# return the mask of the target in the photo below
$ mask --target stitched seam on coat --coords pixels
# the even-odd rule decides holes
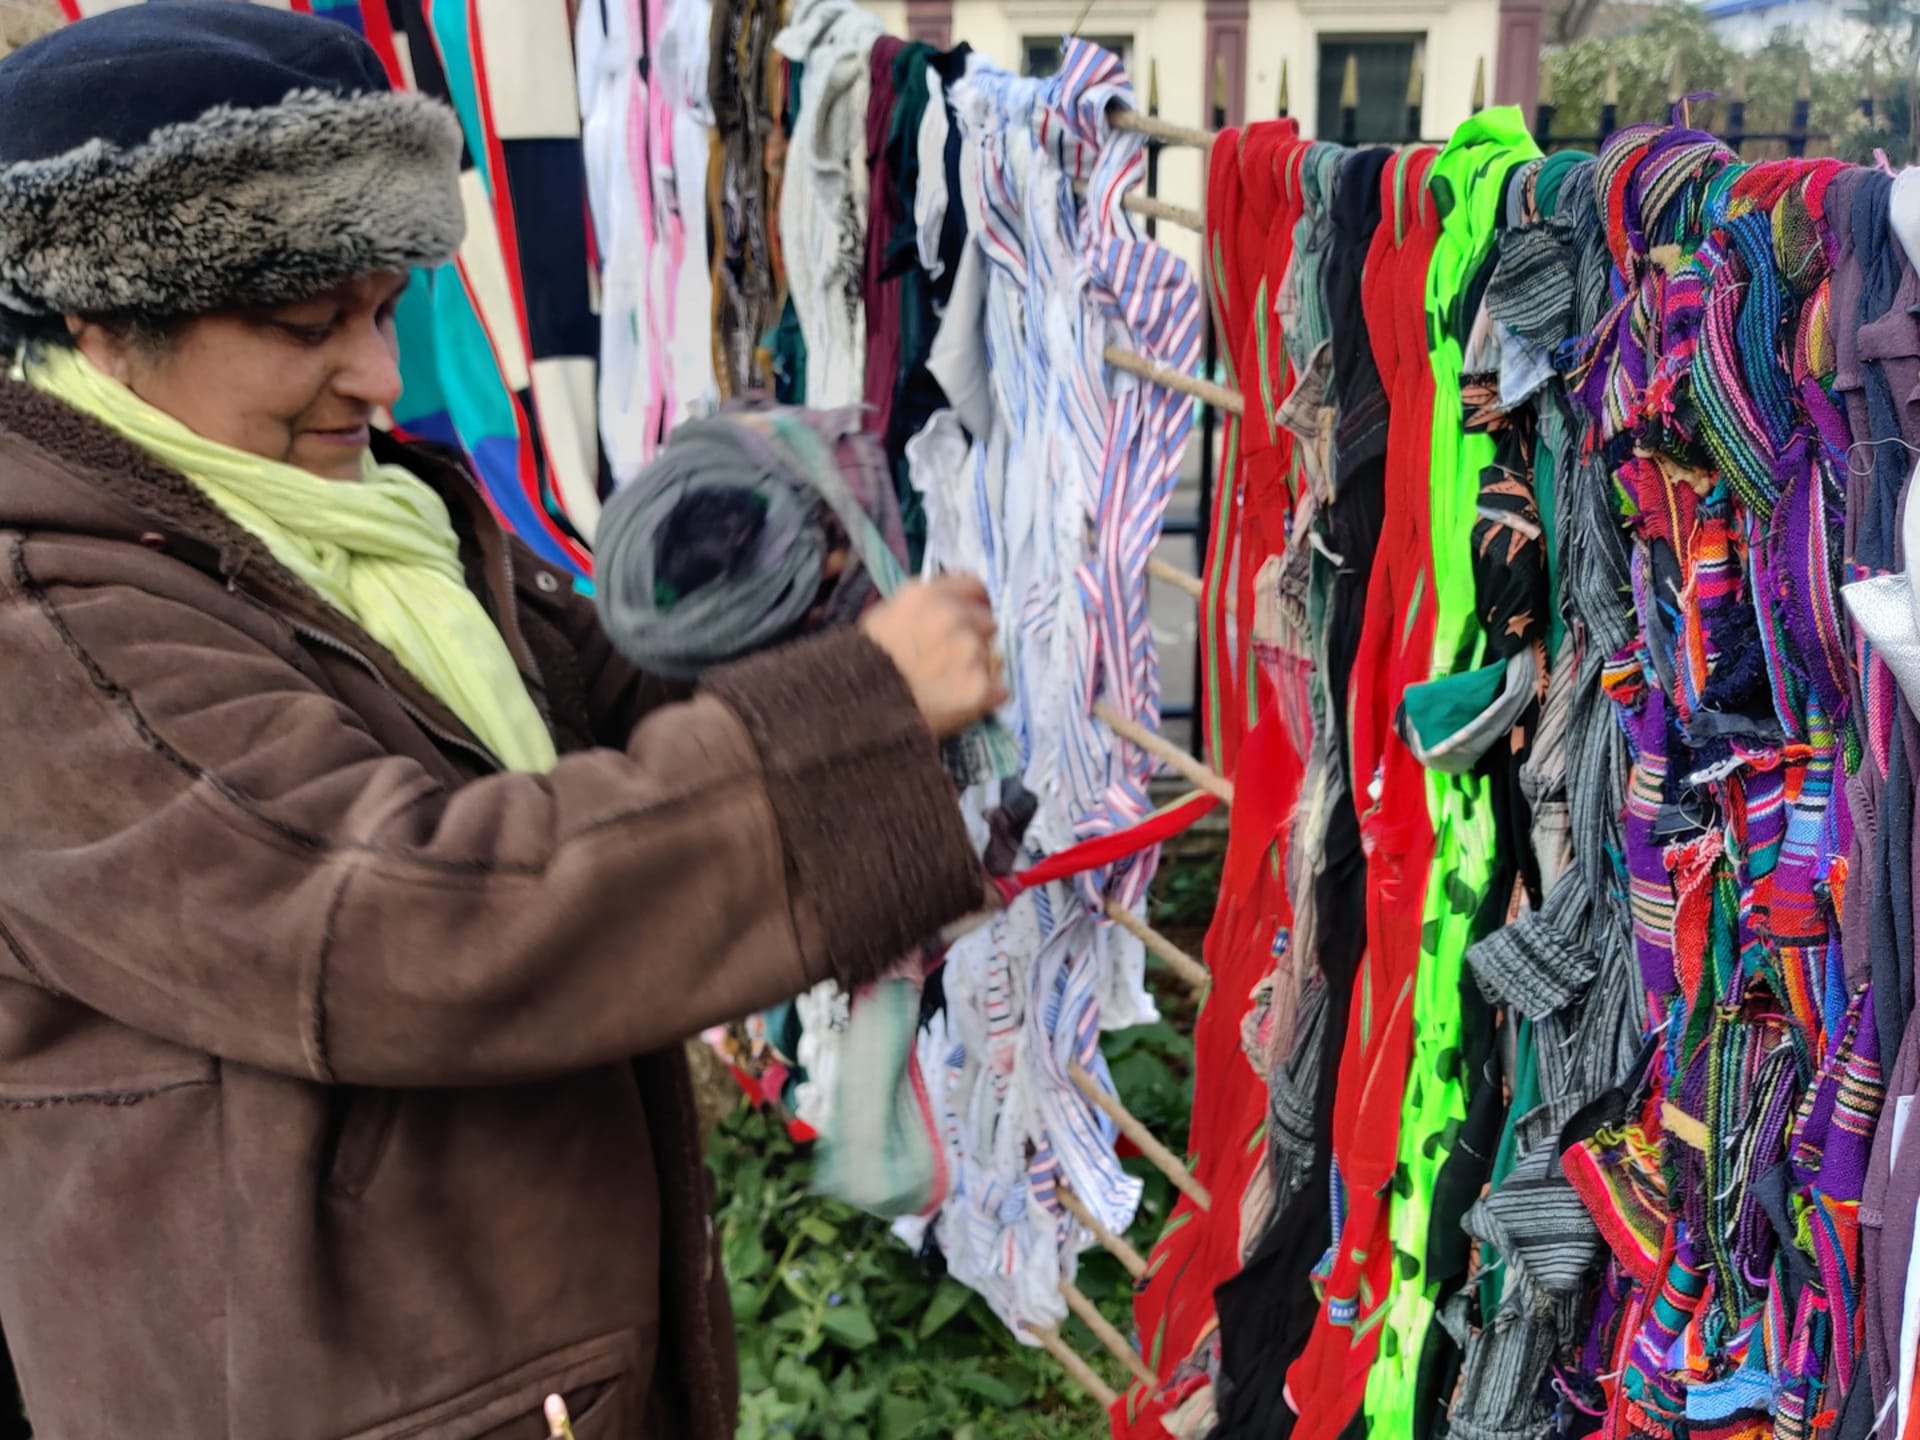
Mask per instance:
[[[96,1091],[78,1091],[33,1098],[0,1097],[0,1111],[34,1110],[74,1104],[89,1104],[117,1107],[131,1106],[150,1099],[191,1088],[216,1088],[219,1082],[217,1076],[176,1081],[163,1085],[131,1091],[100,1090]]]
[[[302,1018],[303,1041],[316,1079],[325,1084],[337,1083],[327,1044],[327,984],[336,933],[336,922],[345,901],[346,892],[355,872],[351,867],[346,867],[326,909],[316,954],[315,971],[310,992],[311,1016]]]
[[[51,979],[29,956],[12,929],[0,918],[0,942],[32,980],[45,989],[57,995],[71,998],[70,993]]]

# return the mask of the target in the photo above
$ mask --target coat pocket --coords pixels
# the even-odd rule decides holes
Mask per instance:
[[[566,1399],[577,1440],[626,1440],[634,1431],[638,1409],[634,1371],[637,1348],[636,1333],[628,1329],[581,1342],[527,1363],[508,1374],[437,1404],[347,1436],[341,1440],[524,1440],[544,1440],[549,1431],[542,1410],[547,1396],[558,1393]]]

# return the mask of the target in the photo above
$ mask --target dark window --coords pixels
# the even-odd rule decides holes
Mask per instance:
[[[1342,139],[1341,91],[1349,57],[1356,61],[1358,89],[1355,136],[1358,143],[1397,143],[1414,137],[1407,136],[1407,92],[1416,53],[1423,45],[1423,36],[1370,36],[1362,38],[1322,38],[1319,47],[1316,135],[1324,140]]]
[[[1022,42],[1022,74],[1040,79],[1055,74],[1060,67],[1062,56],[1062,40],[1058,37],[1025,37]],[[1081,37],[1111,52],[1126,66],[1130,68],[1132,36],[1096,35],[1085,35]]]

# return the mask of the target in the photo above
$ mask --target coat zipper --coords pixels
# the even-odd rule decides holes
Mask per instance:
[[[264,612],[290,625],[297,635],[349,658],[373,678],[396,704],[430,736],[439,742],[480,760],[486,768],[497,773],[504,773],[506,767],[484,746],[464,738],[439,725],[395,687],[382,671],[360,650],[334,635],[294,619],[282,610],[278,610],[237,582],[237,577],[229,577],[227,588]]]
[[[437,724],[399,691],[367,656],[346,642],[328,633],[296,621],[289,621],[296,634],[352,659],[378,682],[384,691],[424,730],[435,739],[482,761],[487,768],[497,773],[504,773],[505,765],[482,745],[465,739]]]

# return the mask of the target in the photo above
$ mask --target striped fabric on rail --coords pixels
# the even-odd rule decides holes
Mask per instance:
[[[937,552],[941,562],[977,567],[995,598],[1014,698],[1003,716],[1020,744],[1026,786],[1041,802],[1026,838],[1026,864],[1132,825],[1147,816],[1154,761],[1115,740],[1091,715],[1096,702],[1157,729],[1160,698],[1145,575],[1193,417],[1191,399],[1108,367],[1102,352],[1115,344],[1190,373],[1199,358],[1200,318],[1197,284],[1182,262],[1139,235],[1121,202],[1145,171],[1139,138],[1110,128],[1108,107],[1134,103],[1119,60],[1092,44],[1073,42],[1057,75],[1037,81],[978,66],[952,95],[964,142],[962,194],[986,276],[979,323],[992,385],[991,430],[965,438],[942,416],[909,452],[931,516],[966,515],[966,525]],[[1137,907],[1156,861],[1152,850],[1066,881],[1037,886],[949,953],[946,1012],[922,1049],[952,1153],[953,1196],[934,1225],[951,1273],[978,1289],[1014,1327],[1055,1325],[1065,1314],[1057,1287],[1088,1240],[1058,1202],[1063,1184],[1116,1232],[1130,1224],[1141,1190],[1116,1161],[1114,1126],[1073,1083],[1076,1066],[1110,1089],[1098,1033],[1153,1018],[1139,941],[1099,916],[1108,899]],[[977,814],[996,798],[976,791],[968,801]]]

